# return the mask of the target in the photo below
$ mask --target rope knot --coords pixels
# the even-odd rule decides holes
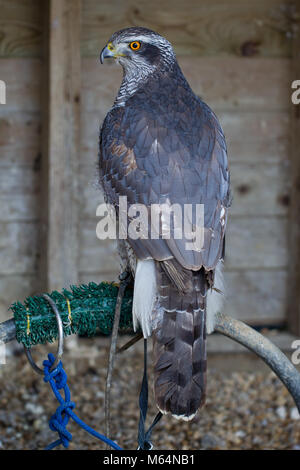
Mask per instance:
[[[58,433],[60,438],[61,442],[65,448],[68,448],[70,440],[72,442],[72,435],[66,428],[70,417],[68,412],[75,408],[75,403],[71,402],[65,402],[57,408],[56,412],[52,416],[49,421],[49,426],[51,430]]]
[[[63,368],[61,360],[59,363],[56,368],[52,371],[50,371],[51,368],[55,360],[54,356],[51,352],[48,356],[48,360],[43,361],[44,369],[44,380],[46,383],[51,381],[52,380],[56,381],[55,382],[57,390],[58,389],[62,389],[66,386],[67,382],[67,376]]]
[[[60,404],[55,412],[49,420],[49,426],[51,430],[57,432],[59,435],[60,441],[66,449],[69,445],[69,443],[72,439],[72,435],[66,428],[70,418],[72,411],[75,407],[75,403],[70,400],[70,391],[67,385],[67,375],[64,370],[61,361],[53,371],[50,371],[55,359],[54,355],[50,353],[47,360],[44,361],[44,382],[49,382],[56,397]],[[59,390],[64,389],[64,399],[59,391]]]

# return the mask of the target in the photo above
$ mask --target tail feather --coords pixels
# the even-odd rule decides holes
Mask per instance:
[[[154,389],[157,405],[161,412],[170,413],[176,417],[187,420],[192,419],[197,411],[205,403],[206,375],[206,327],[205,322],[206,282],[204,272],[200,271],[196,273],[190,272],[190,282],[186,284],[189,292],[180,293],[168,278],[167,274],[161,271],[160,282],[160,294],[159,305],[156,311],[158,318],[153,334],[154,369],[155,379]],[[170,298],[172,307],[177,304],[177,308],[170,309]]]

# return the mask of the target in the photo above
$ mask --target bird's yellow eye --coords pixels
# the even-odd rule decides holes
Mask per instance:
[[[130,43],[130,48],[135,51],[139,49],[140,49],[141,45],[142,44],[138,41],[135,41]]]

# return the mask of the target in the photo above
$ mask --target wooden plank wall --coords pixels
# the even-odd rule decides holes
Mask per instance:
[[[80,50],[81,28],[81,0],[43,0],[43,10],[45,28],[44,33],[43,100],[42,104],[43,112],[42,125],[43,129],[41,206],[40,231],[40,247],[41,253],[39,267],[40,291],[60,290],[65,287],[78,284],[78,261],[79,219],[80,197],[78,187],[79,174],[80,132],[81,77],[81,57]]]
[[[289,330],[296,335],[300,335],[300,293],[299,289],[300,281],[300,189],[300,160],[299,156],[300,128],[300,104],[294,104],[291,100],[290,107],[291,114],[290,139],[291,167],[292,183],[290,215],[289,221],[290,225],[289,234],[290,251],[289,276],[288,316]],[[294,25],[293,57],[292,58],[291,77],[292,81],[297,80],[300,75],[300,28]]]
[[[115,64],[100,66],[98,60],[99,52],[114,31],[130,25],[148,26],[166,36],[173,44],[183,70],[193,88],[218,114],[227,137],[234,195],[227,240],[226,278],[228,291],[227,312],[252,323],[280,323],[286,320],[286,291],[288,256],[287,235],[287,215],[289,207],[290,164],[288,155],[289,133],[289,104],[291,51],[290,28],[294,12],[285,1],[272,0],[247,2],[243,0],[181,1],[106,1],[86,0],[83,5],[82,31],[83,83],[81,163],[81,185],[83,198],[81,222],[80,277],[82,281],[116,278],[118,260],[113,243],[98,241],[95,236],[96,208],[102,197],[95,187],[98,131],[99,125],[112,103],[120,83],[121,72]]]
[[[0,270],[0,320],[9,315],[6,311],[11,302],[18,299],[22,300],[26,296],[36,291],[38,252],[37,236],[38,232],[39,176],[41,157],[41,111],[40,98],[41,76],[41,9],[39,0],[0,0],[0,76],[7,84],[7,104],[0,106]]]
[[[114,279],[118,270],[118,261],[113,243],[97,241],[95,233],[97,219],[95,215],[96,207],[103,200],[96,186],[97,174],[96,165],[99,126],[111,105],[120,83],[121,71],[114,65],[100,66],[98,60],[100,51],[114,30],[131,25],[141,25],[150,27],[165,35],[174,45],[180,63],[194,90],[217,112],[226,133],[230,157],[234,198],[229,226],[226,274],[228,289],[227,312],[253,323],[280,322],[286,318],[286,285],[288,258],[287,235],[287,215],[289,203],[289,170],[288,143],[291,48],[290,27],[294,12],[285,0],[248,1],[244,0],[190,0],[186,1],[106,0],[84,0],[82,16],[82,96],[80,178],[82,199],[80,219],[80,248],[79,273],[80,281]],[[35,291],[35,281],[39,256],[37,242],[38,223],[40,142],[41,40],[41,2],[34,0],[0,0],[0,78],[8,82],[8,104],[0,107],[0,197],[2,210],[0,214],[0,308]]]

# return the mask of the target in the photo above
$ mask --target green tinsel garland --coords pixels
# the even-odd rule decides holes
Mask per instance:
[[[56,304],[62,318],[64,329],[64,335],[76,334],[89,336],[93,336],[98,331],[104,334],[109,334],[112,330],[115,308],[118,292],[118,286],[112,283],[107,283],[103,282],[99,284],[91,283],[87,285],[75,286],[71,286],[69,291],[65,289],[60,293],[56,291],[48,294]],[[26,299],[23,304],[20,302],[13,303],[10,308],[13,312],[16,326],[16,337],[17,341],[23,344],[28,348],[32,345],[55,341],[58,335],[57,324],[55,315],[46,299],[41,296],[33,296]],[[128,287],[125,292],[122,303],[120,323],[120,330],[127,330],[132,329],[132,303],[133,289]]]

